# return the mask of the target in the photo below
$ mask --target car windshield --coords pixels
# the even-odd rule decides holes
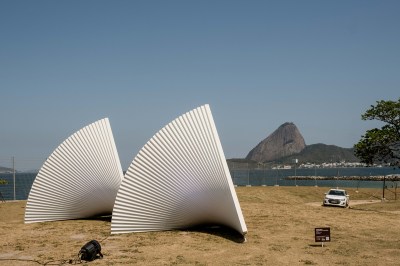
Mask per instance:
[[[336,190],[330,190],[328,194],[331,195],[341,196],[345,196],[345,192],[344,191]]]

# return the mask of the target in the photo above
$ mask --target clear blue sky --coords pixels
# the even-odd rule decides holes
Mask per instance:
[[[160,129],[181,114],[206,103],[210,104],[226,157],[245,157],[250,149],[285,122],[295,122],[307,144],[323,143],[351,148],[365,131],[381,124],[361,120],[360,115],[378,100],[397,100],[400,95],[400,1],[340,1],[82,1],[35,1],[1,0],[0,5],[0,163],[15,155],[18,169],[39,168],[44,159],[65,139],[84,126],[105,117],[109,117],[124,171],[144,144]]]

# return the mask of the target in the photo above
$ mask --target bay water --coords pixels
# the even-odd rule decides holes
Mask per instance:
[[[383,181],[342,180],[342,177],[351,176],[384,176],[394,174],[400,175],[400,169],[388,167],[361,167],[357,168],[340,168],[292,169],[230,169],[230,173],[234,184],[238,186],[309,186],[332,187],[348,187],[371,188],[381,188],[383,185]],[[5,180],[6,184],[0,184],[0,200],[25,200],[27,199],[32,185],[36,177],[37,173],[15,173],[15,187],[14,184],[14,178],[12,173],[4,173],[0,175],[0,180]],[[290,176],[313,176],[332,177],[332,180],[296,180],[298,179],[291,180],[285,179]],[[392,182],[388,182],[387,186],[393,186]],[[14,187],[15,189],[15,197],[14,194]]]

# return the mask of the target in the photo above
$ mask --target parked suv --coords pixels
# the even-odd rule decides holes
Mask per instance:
[[[338,206],[343,207],[345,208],[349,206],[349,196],[345,190],[341,189],[330,189],[326,194],[325,192],[325,197],[323,203],[324,206]]]

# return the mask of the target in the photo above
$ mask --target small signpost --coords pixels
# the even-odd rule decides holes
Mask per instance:
[[[320,242],[322,243],[322,247],[324,246],[324,242],[329,242],[331,241],[330,232],[330,227],[325,227],[321,228],[315,228],[315,242]]]

